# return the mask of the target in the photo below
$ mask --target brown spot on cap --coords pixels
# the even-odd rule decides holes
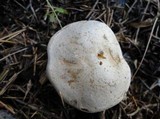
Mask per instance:
[[[70,86],[71,84],[72,83],[77,82],[77,77],[78,75],[81,71],[81,69],[76,69],[78,70],[70,70],[66,71],[68,72],[68,75],[69,73],[71,78],[68,82]]]
[[[63,59],[62,62],[62,64],[69,65],[73,65],[77,63],[75,61],[71,61],[66,59]]]
[[[70,86],[72,82],[73,84],[75,81],[76,80],[72,79],[68,81],[68,83]]]
[[[101,60],[99,63],[99,65],[102,65],[103,64]]]
[[[100,51],[97,55],[98,58],[101,59],[106,59],[105,55],[104,57],[104,52],[102,51]]]

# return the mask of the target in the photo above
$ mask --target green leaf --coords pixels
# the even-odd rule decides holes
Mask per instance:
[[[49,21],[53,23],[53,22],[56,23],[57,21],[56,17],[54,13],[50,13],[52,14],[49,14]]]
[[[68,14],[68,11],[65,9],[58,7],[56,7],[55,10],[55,12],[63,14]]]

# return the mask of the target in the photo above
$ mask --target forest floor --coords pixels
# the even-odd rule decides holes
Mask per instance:
[[[132,74],[131,84],[126,99],[117,105],[110,109],[106,110],[105,117],[107,119],[160,119],[160,29],[160,5],[159,0],[127,0],[125,4],[123,0],[119,0],[122,2],[113,2],[105,0],[51,0],[53,1],[45,0],[1,0],[0,3],[0,77],[0,111],[5,110],[10,115],[17,119],[96,119],[100,118],[99,113],[90,114],[82,112],[66,104],[63,105],[61,99],[49,81],[46,75],[47,53],[47,45],[52,35],[64,26],[75,21],[86,20],[97,20],[106,23],[113,31],[116,35],[122,49],[123,55],[131,68]]]

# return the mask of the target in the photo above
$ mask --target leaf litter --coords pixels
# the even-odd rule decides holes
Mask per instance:
[[[4,110],[18,119],[77,119],[95,119],[99,118],[122,119],[126,118],[127,119],[156,119],[160,118],[160,63],[160,30],[159,32],[160,24],[160,5],[159,0],[125,0],[127,1],[121,0],[118,2],[114,0],[110,1],[100,0],[73,0],[75,1],[69,0],[40,0],[36,1],[30,0],[22,0],[20,1],[15,0],[11,1],[1,1],[0,8],[1,6],[0,23],[0,111]],[[132,83],[124,101],[103,113],[89,114],[79,111],[72,107],[64,103],[61,96],[58,95],[53,87],[48,80],[45,73],[46,72],[47,54],[47,45],[51,36],[62,27],[68,24],[80,20],[97,20],[108,24],[115,33],[121,46],[124,56],[131,68],[132,72]]]

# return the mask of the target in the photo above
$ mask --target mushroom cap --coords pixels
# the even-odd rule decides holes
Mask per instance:
[[[129,87],[131,79],[131,72],[129,67],[122,55],[122,52],[119,44],[112,30],[105,24],[101,22],[92,20],[90,21],[81,21],[69,24],[63,28],[53,35],[49,42],[47,51],[48,52],[47,74],[49,79],[59,94],[64,100],[66,102],[79,110],[91,113],[98,112],[105,110],[114,106],[120,102],[124,97]]]

